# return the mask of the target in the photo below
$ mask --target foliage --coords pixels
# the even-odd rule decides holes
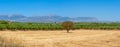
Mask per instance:
[[[63,29],[61,25],[63,23],[34,23],[30,22],[32,23],[17,22],[1,21],[0,22],[0,30],[63,30]],[[74,23],[74,25],[72,29],[74,30],[75,29],[96,29],[109,30],[120,30],[120,23],[102,23],[88,22],[78,22]],[[71,23],[70,25],[72,25]],[[68,26],[67,24],[66,26]]]
[[[73,26],[73,22],[69,21],[66,21],[62,23],[62,27],[67,30],[67,33],[69,33],[69,31],[72,27]]]

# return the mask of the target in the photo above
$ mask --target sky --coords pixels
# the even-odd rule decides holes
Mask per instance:
[[[10,15],[11,14],[21,14],[27,16],[40,16],[51,15],[55,15],[53,14],[61,16],[74,17],[95,17],[99,19],[99,20],[114,21],[120,21],[120,0],[0,0],[0,15],[6,14]]]

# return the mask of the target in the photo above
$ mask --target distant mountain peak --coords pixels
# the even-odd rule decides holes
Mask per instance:
[[[98,21],[98,19],[94,17],[77,17],[73,18],[69,17],[65,17],[54,14],[50,14],[45,16],[39,16],[25,17],[24,15],[18,14],[14,14],[12,15],[8,16],[10,15],[0,15],[0,20],[7,20],[21,22],[60,22],[67,21],[80,22],[94,22]]]
[[[13,21],[14,19],[14,21],[22,18],[26,18],[25,17],[24,15],[12,14],[14,15],[0,15],[0,20],[8,20]]]
[[[56,14],[49,14],[45,16],[50,17],[62,17]]]

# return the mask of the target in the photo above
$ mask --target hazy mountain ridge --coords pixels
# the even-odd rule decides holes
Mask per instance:
[[[47,16],[37,16],[27,17],[23,15],[0,15],[0,20],[7,20],[11,21],[24,22],[59,22],[68,21],[81,22],[95,22],[99,21],[97,18],[93,17],[76,17],[72,18],[70,17],[66,17],[55,15],[53,15],[49,16],[51,15]]]
[[[23,15],[0,15],[0,20],[11,20],[9,21],[14,20],[20,20],[18,19],[27,18]]]

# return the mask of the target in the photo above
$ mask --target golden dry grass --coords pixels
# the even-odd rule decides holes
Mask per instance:
[[[6,41],[4,42],[10,44],[14,43],[19,44],[25,47],[120,47],[120,30],[72,30],[71,33],[66,33],[66,31],[62,30],[60,31],[13,31],[15,32],[11,31],[4,31],[0,32],[0,37]]]

